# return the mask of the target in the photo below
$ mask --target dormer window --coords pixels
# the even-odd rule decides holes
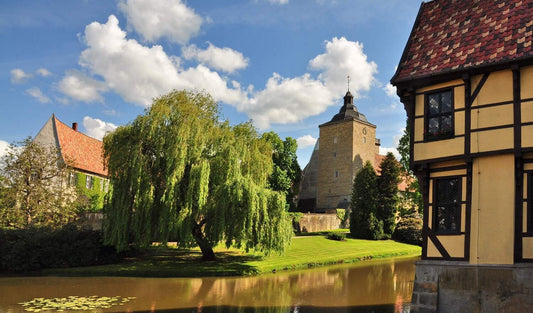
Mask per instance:
[[[425,129],[424,135],[425,140],[437,140],[453,137],[453,110],[454,106],[453,101],[453,93],[451,89],[441,91],[429,93],[425,95],[426,108]]]

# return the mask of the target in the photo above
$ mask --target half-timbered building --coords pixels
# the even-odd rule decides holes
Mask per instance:
[[[422,262],[417,266],[426,271],[435,270],[442,274],[442,266],[476,268],[490,266],[494,268],[516,268],[517,264],[533,263],[533,48],[533,0],[433,0],[422,4],[399,64],[397,71],[391,81],[395,86],[407,112],[411,136],[410,146],[411,167],[419,179],[424,199],[424,216]],[[414,311],[439,307],[439,312],[447,312],[445,303],[438,304],[441,297],[422,304],[418,295],[414,299]],[[415,287],[415,293],[432,292]],[[417,270],[417,280],[423,280],[421,272]],[[513,292],[518,297],[526,296],[520,292]],[[531,306],[531,297],[526,302]]]

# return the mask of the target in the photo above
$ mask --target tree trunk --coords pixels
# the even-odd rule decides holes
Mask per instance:
[[[200,248],[202,253],[202,260],[207,261],[215,261],[216,257],[212,248],[210,244],[203,234],[202,229],[202,228],[205,223],[205,219],[198,224],[194,225],[192,230],[192,234],[197,244]]]

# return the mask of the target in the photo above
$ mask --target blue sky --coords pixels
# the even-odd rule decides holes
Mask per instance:
[[[397,66],[420,5],[421,0],[254,0],[232,1],[209,0],[187,1],[180,0],[60,1],[0,1],[0,88],[2,113],[0,117],[0,150],[7,144],[36,134],[53,113],[66,124],[78,122],[80,131],[100,139],[106,132],[131,121],[148,107],[152,99],[173,89],[207,90],[221,105],[223,116],[233,124],[251,119],[260,132],[274,130],[283,138],[289,136],[299,140],[298,158],[302,168],[307,163],[319,133],[318,125],[329,121],[342,105],[342,99],[347,89],[347,76],[351,76],[350,87],[357,107],[377,128],[377,137],[381,139],[383,153],[395,149],[405,123],[405,112],[389,82]]]

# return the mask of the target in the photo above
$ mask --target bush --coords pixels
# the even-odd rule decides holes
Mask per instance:
[[[288,212],[289,216],[292,221],[292,224],[294,233],[301,233],[300,225],[299,223],[300,219],[304,216],[304,214],[300,212]]]
[[[37,271],[46,268],[53,268],[74,267],[96,265],[118,262],[119,258],[114,247],[104,246],[101,232],[80,229],[73,225],[68,225],[60,229],[54,230],[47,227],[31,228],[15,230],[0,230],[0,271],[13,272],[22,272]]]
[[[342,241],[344,241],[346,237],[346,234],[344,233],[335,232],[331,232],[327,234],[327,238],[331,240]]]
[[[422,228],[423,222],[421,218],[415,217],[403,217],[398,223],[392,237],[395,240],[402,242],[422,246]]]

